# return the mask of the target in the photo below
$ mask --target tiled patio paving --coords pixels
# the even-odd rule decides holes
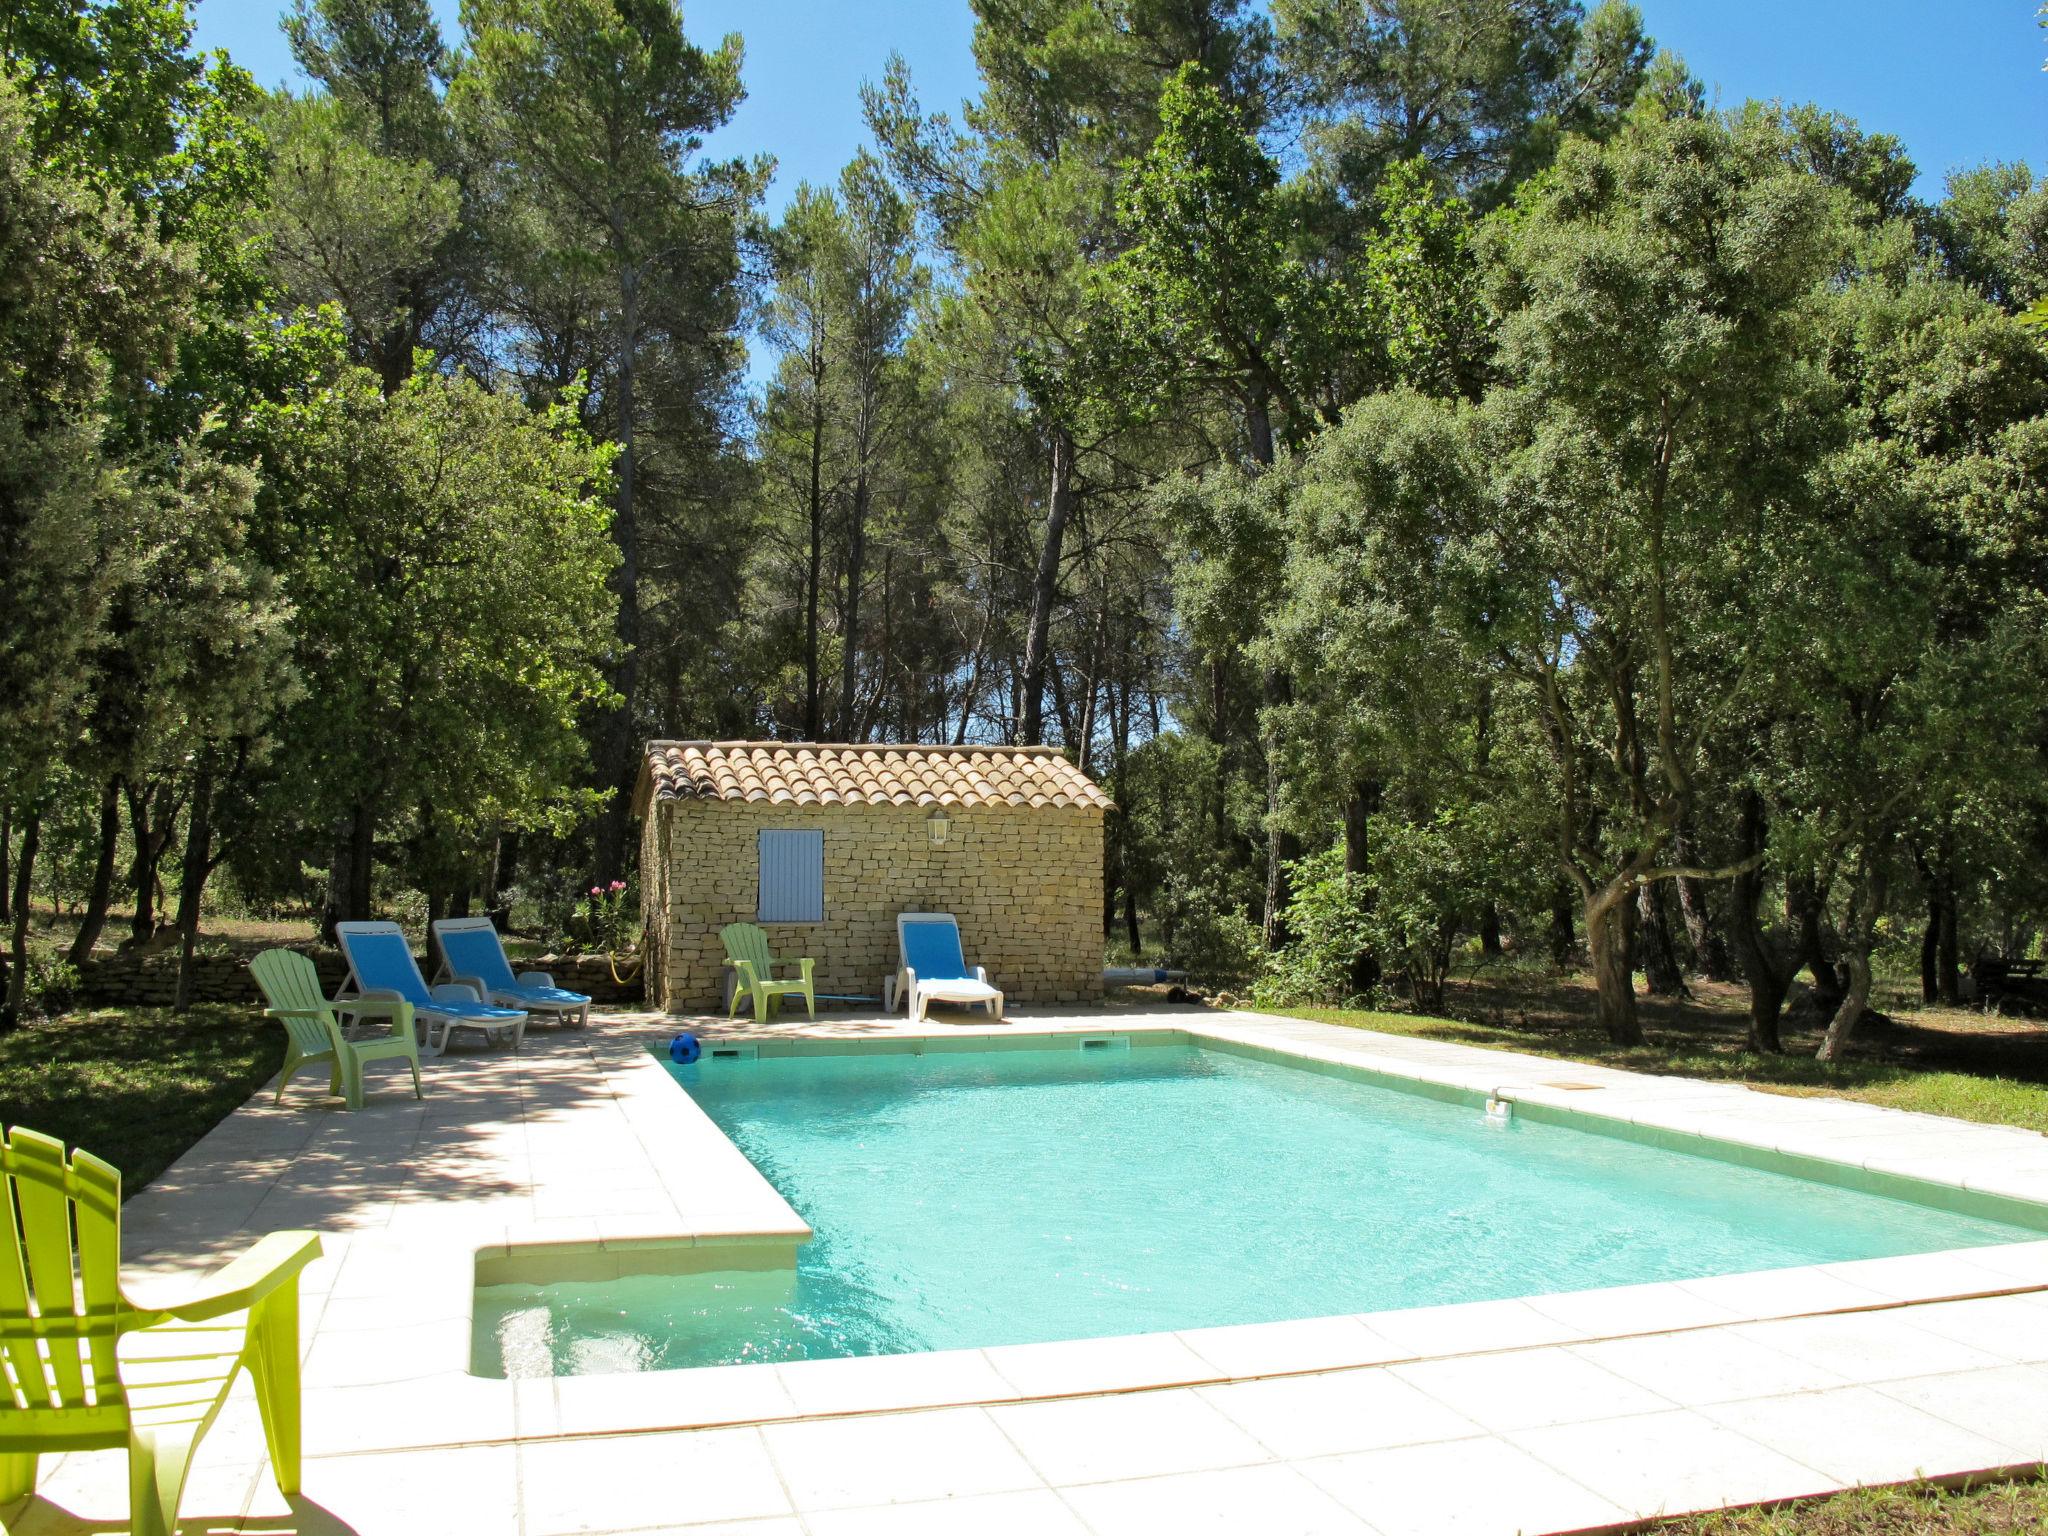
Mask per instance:
[[[549,1241],[623,1253],[658,1236],[787,1230],[787,1211],[722,1138],[708,1139],[646,1051],[675,1021],[619,1015],[583,1035],[535,1029],[522,1052],[449,1056],[432,1071],[424,1104],[384,1087],[357,1116],[321,1106],[309,1076],[280,1110],[261,1099],[233,1115],[125,1212],[134,1285],[179,1283],[273,1227],[313,1226],[329,1253],[307,1276],[305,1494],[286,1502],[272,1484],[245,1388],[204,1444],[185,1504],[187,1532],[652,1532],[845,1533],[1158,1532],[1545,1533],[1617,1525],[1652,1513],[1809,1494],[1852,1484],[2029,1465],[2048,1455],[2048,1243],[1352,1318],[889,1358],[508,1383],[467,1375],[469,1289],[477,1249]],[[1122,1013],[1020,1017],[1014,1031],[1180,1027],[1447,1082],[1587,1101],[1592,1091],[1542,1083],[1595,1084],[1605,1113],[2034,1198],[2048,1195],[2048,1138],[1829,1101],[1795,1099],[1248,1015]],[[116,1452],[48,1460],[40,1493],[8,1526],[22,1535],[123,1529],[126,1481]],[[844,1034],[905,1033],[902,1023],[854,1019],[820,1027]]]

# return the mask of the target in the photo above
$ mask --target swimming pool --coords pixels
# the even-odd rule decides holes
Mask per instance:
[[[1187,1043],[1129,1048],[842,1053],[668,1066],[680,1085],[815,1229],[794,1270],[480,1286],[474,1311],[475,1369],[491,1375],[580,1374],[985,1346],[1266,1321],[1490,1299],[2036,1239],[2029,1228],[1558,1125],[1491,1119],[1473,1106]]]

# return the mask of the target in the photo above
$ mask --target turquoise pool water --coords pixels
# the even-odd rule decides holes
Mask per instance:
[[[1195,1047],[820,1056],[668,1068],[816,1231],[793,1276],[727,1274],[481,1288],[477,1308],[477,1369],[519,1375],[568,1374],[943,1349],[1264,1321],[1543,1293],[2034,1239],[2034,1231],[1585,1132],[1518,1121],[1502,1127],[1466,1106]]]

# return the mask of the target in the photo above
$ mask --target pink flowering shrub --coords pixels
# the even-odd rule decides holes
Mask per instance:
[[[624,880],[613,880],[608,885],[594,884],[575,907],[574,914],[592,948],[615,954],[632,951],[636,946],[636,901],[629,899],[629,886]]]

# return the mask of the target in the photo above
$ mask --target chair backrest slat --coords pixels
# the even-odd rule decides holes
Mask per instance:
[[[393,922],[337,924],[337,935],[357,983],[363,991],[391,991],[418,1006],[430,1006],[432,999],[402,930]]]
[[[8,1196],[0,1231],[0,1328],[12,1397],[17,1407],[44,1410],[110,1403],[120,1397],[115,1338],[122,1309],[119,1288],[119,1172],[84,1151],[67,1160],[61,1141],[16,1127],[0,1145],[0,1166]]]
[[[79,1260],[80,1292],[87,1317],[93,1321],[86,1340],[97,1402],[104,1403],[117,1399],[122,1391],[118,1368],[118,1331],[116,1322],[127,1307],[120,1294],[120,1175],[117,1169],[85,1150],[74,1150],[71,1157],[71,1177]]]
[[[736,964],[743,960],[753,967],[759,979],[768,980],[772,960],[765,933],[755,925],[741,922],[728,925],[721,930],[721,937],[729,960]]]
[[[477,978],[493,991],[516,986],[515,977],[494,927],[444,927],[437,929],[437,936],[450,974]]]
[[[250,962],[251,972],[271,1009],[294,1011],[280,1020],[302,1054],[315,1055],[333,1050],[332,1022],[328,1004],[320,988],[317,970],[309,958],[296,951],[277,949],[260,952]],[[318,1016],[307,1018],[307,1011]]]
[[[6,1162],[4,1220],[0,1220],[0,1354],[4,1354],[10,1397],[16,1407],[47,1408],[51,1400],[50,1385],[32,1327],[33,1312],[24,1250],[15,1216],[12,1153],[0,1153]]]
[[[952,980],[971,979],[972,973],[965,965],[956,919],[950,914],[903,913],[898,916],[899,942],[904,964],[923,980]]]

